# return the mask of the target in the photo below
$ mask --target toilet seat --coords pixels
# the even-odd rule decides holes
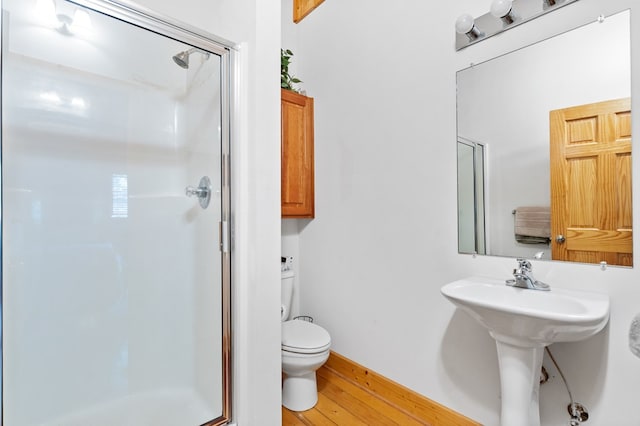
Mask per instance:
[[[282,350],[289,352],[301,354],[316,354],[328,350],[331,344],[330,334],[325,329],[315,324],[301,320],[291,320],[282,323]]]

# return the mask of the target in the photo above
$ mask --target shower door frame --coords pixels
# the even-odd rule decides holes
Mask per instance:
[[[221,162],[220,166],[221,176],[221,216],[218,233],[222,272],[221,282],[222,286],[221,293],[221,343],[222,412],[220,416],[199,426],[221,426],[232,422],[232,372],[231,368],[232,356],[231,301],[231,211],[230,164],[232,111],[236,103],[235,95],[232,91],[234,70],[237,54],[234,44],[224,39],[187,24],[125,0],[64,0],[70,3],[89,8],[95,11],[149,31],[204,50],[220,56],[221,69],[220,75],[221,87]],[[0,373],[0,426],[4,423],[4,376]],[[2,331],[5,323],[2,297],[3,283],[0,265],[0,314],[2,318]],[[0,73],[2,68],[4,27],[0,18]],[[0,240],[4,233],[4,207],[0,201]],[[0,344],[0,369],[4,372],[4,345]],[[0,245],[0,259],[4,259],[2,243]],[[0,173],[0,197],[2,194],[2,178]],[[2,170],[2,157],[0,149],[0,170]],[[0,130],[0,148],[2,145],[2,134]],[[2,84],[0,84],[0,98],[2,95]],[[0,337],[4,342],[4,332]],[[0,113],[0,125],[3,120]],[[0,0],[1,7],[4,0]]]

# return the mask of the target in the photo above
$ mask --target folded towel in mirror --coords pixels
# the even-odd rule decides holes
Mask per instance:
[[[550,242],[550,238],[544,237],[538,237],[519,235],[520,234],[515,234],[515,238],[518,243],[527,244],[549,244]]]
[[[548,243],[551,237],[550,220],[550,207],[526,206],[516,208],[515,213],[514,233],[517,242],[532,244]]]

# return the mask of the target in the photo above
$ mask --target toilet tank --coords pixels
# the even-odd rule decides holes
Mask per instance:
[[[282,273],[281,280],[281,320],[284,321],[289,317],[291,306],[293,291],[293,283],[295,276],[294,271],[290,270],[286,270],[281,272]]]

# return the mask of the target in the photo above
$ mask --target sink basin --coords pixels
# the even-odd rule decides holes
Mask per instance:
[[[552,287],[550,291],[540,291],[513,287],[505,285],[506,281],[472,277],[453,282],[442,287],[441,292],[450,301],[467,312],[487,328],[492,337],[498,340],[520,346],[546,346],[555,342],[565,342],[582,340],[597,333],[606,325],[609,315],[609,296],[604,294],[570,290]]]
[[[603,329],[609,318],[609,295],[563,289],[552,287],[550,291],[541,291],[507,286],[503,280],[472,277],[449,283],[441,288],[442,294],[455,305],[468,313],[485,327],[496,342],[500,374],[502,408],[500,417],[502,426],[540,426],[539,407],[539,381],[544,347],[555,342],[568,342],[586,339]]]

